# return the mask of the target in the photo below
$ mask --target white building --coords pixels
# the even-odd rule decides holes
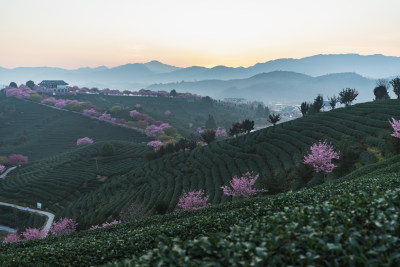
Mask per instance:
[[[54,90],[55,93],[64,93],[68,92],[68,83],[67,83],[62,80],[44,80],[38,85],[40,86],[45,90],[50,89]]]

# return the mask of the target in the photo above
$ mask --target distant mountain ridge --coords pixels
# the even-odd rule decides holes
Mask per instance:
[[[71,85],[105,88],[136,90],[160,83],[166,84],[184,81],[191,82],[214,80],[226,81],[249,78],[262,73],[271,73],[275,71],[284,71],[300,73],[316,78],[325,75],[336,73],[353,73],[373,79],[392,77],[400,75],[400,57],[377,55],[370,55],[366,56],[355,54],[331,54],[329,55],[318,55],[297,59],[279,59],[256,64],[247,68],[243,67],[236,68],[223,66],[218,66],[211,68],[196,66],[181,68],[156,61],[152,61],[145,63],[132,63],[110,68],[103,66],[92,68],[82,68],[71,70],[48,67],[21,67],[12,69],[0,68],[0,84],[9,84],[12,80],[20,84],[32,79],[36,83],[46,79],[63,79]]]
[[[356,88],[360,93],[358,101],[371,101],[373,98],[373,87],[375,84],[375,80],[366,78],[356,73],[347,73],[329,74],[316,77],[289,71],[273,71],[273,72],[257,74],[249,78],[228,80],[227,81],[221,80],[183,81],[174,83],[158,84],[151,85],[146,89],[157,90],[164,90],[169,91],[174,89],[180,92],[185,92],[187,91],[204,95],[208,95],[215,98],[220,99],[228,97],[241,97],[250,100],[257,100],[266,103],[276,102],[295,103],[299,104],[304,101],[312,101],[318,94],[322,94],[326,98],[337,94],[345,87]]]

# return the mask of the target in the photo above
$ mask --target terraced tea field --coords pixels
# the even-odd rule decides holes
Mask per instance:
[[[344,137],[351,141],[351,145],[357,145],[366,150],[372,149],[390,157],[383,136],[392,130],[388,121],[391,117],[400,118],[399,102],[395,100],[390,101],[366,103],[318,114],[282,124],[232,139],[219,142],[187,152],[172,155],[146,163],[134,165],[129,169],[123,169],[112,179],[106,179],[103,183],[95,179],[95,167],[93,158],[83,162],[82,169],[92,170],[91,174],[71,183],[67,177],[60,179],[60,186],[52,182],[53,176],[43,177],[38,170],[34,179],[30,182],[35,190],[29,191],[33,199],[39,198],[59,216],[66,216],[76,218],[86,225],[90,225],[99,221],[118,217],[119,212],[127,202],[132,201],[143,204],[148,210],[152,210],[157,201],[164,201],[169,204],[169,211],[175,210],[180,195],[185,190],[204,189],[209,196],[212,204],[228,202],[232,199],[223,195],[220,187],[229,183],[233,176],[249,170],[262,174],[255,186],[267,188],[273,193],[290,189],[289,174],[293,167],[299,164],[304,154],[311,144],[322,139],[328,139],[336,146]],[[8,199],[15,199],[18,186],[5,186],[0,181],[1,195]],[[15,173],[8,178],[18,185],[25,176]],[[22,193],[17,201],[28,201]],[[42,194],[37,188],[46,188],[46,192]],[[63,203],[59,209],[54,203]],[[60,202],[69,195],[68,201]],[[63,189],[67,194],[60,193]]]
[[[251,198],[193,211],[177,212],[161,216],[156,216],[132,222],[91,231],[82,231],[66,235],[49,237],[45,239],[11,244],[0,244],[0,262],[2,266],[23,265],[42,265],[46,266],[70,264],[80,266],[110,264],[106,266],[136,266],[169,265],[191,261],[194,265],[208,264],[214,266],[222,262],[233,266],[239,262],[247,266],[257,263],[260,267],[271,263],[282,266],[289,265],[330,265],[337,266],[352,265],[397,266],[400,262],[399,254],[400,240],[396,237],[400,227],[397,220],[400,200],[400,173],[388,169],[388,165],[400,171],[399,155],[391,160],[374,164],[375,173],[356,177],[348,177],[310,189],[297,192]]]
[[[11,154],[22,154],[28,156],[31,161],[53,156],[59,153],[70,151],[76,148],[76,139],[87,136],[96,141],[115,140],[120,140],[141,143],[149,140],[146,136],[135,131],[115,126],[77,114],[70,112],[58,110],[33,103],[11,98],[6,98],[0,95],[0,156],[7,156]]]

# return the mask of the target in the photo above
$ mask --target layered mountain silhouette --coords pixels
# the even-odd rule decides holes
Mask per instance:
[[[335,54],[331,55],[318,55],[297,59],[280,59],[256,64],[247,68],[241,67],[235,68],[223,66],[218,66],[211,68],[196,66],[181,68],[156,61],[128,64],[110,68],[103,66],[95,68],[81,68],[73,70],[48,67],[23,67],[11,69],[0,68],[0,84],[6,85],[13,81],[19,84],[31,80],[38,82],[47,79],[61,79],[72,85],[105,88],[136,90],[143,88],[162,89],[167,90],[172,87],[179,91],[190,91],[204,95],[208,94],[220,97],[232,96],[249,98],[251,93],[254,99],[268,92],[270,101],[276,91],[288,91],[293,99],[298,94],[302,97],[304,89],[311,93],[319,92],[324,94],[325,90],[330,92],[339,90],[343,87],[353,87],[359,90],[371,90],[375,79],[393,77],[400,74],[400,57],[395,57],[380,55]],[[272,101],[282,101],[274,96]],[[368,101],[372,97],[368,96]]]

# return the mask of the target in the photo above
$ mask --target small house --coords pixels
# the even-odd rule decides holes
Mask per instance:
[[[68,92],[68,83],[67,83],[62,80],[44,80],[38,85],[41,86],[46,92],[46,90],[51,89],[56,93],[64,93]]]

